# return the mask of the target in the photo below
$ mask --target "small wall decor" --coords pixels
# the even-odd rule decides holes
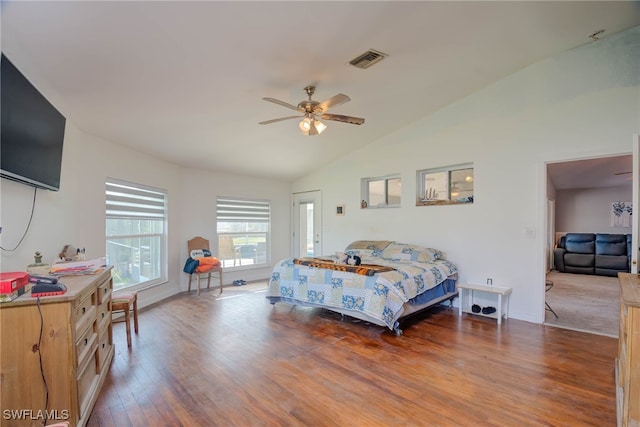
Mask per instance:
[[[632,202],[626,201],[614,201],[611,205],[611,227],[631,227],[632,211]]]
[[[345,206],[343,205],[337,205],[336,208],[336,215],[340,216],[344,216],[345,214]]]
[[[43,254],[37,250],[34,255],[34,263],[27,266],[27,271],[31,274],[35,274],[48,275],[50,270],[50,265],[42,262]]]

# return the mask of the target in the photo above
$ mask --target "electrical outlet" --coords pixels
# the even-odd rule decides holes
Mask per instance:
[[[487,285],[493,285],[493,279],[491,278],[487,278],[487,282],[486,280]]]

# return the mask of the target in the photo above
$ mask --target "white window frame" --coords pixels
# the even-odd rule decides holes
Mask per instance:
[[[459,164],[441,167],[418,170],[416,173],[416,206],[425,206],[455,204],[472,204],[474,199],[475,191],[474,178],[474,167],[473,163]],[[454,172],[467,169],[471,169],[471,180],[467,185],[470,189],[464,189],[471,192],[471,201],[454,200],[454,184],[451,179],[452,172]],[[428,174],[439,174],[445,172],[445,181],[443,190],[438,190],[436,194],[431,193],[432,189],[427,189],[425,183]]]
[[[120,273],[117,260],[109,259],[110,250],[109,246],[111,240],[134,238],[160,238],[159,248],[158,265],[151,268],[157,268],[158,276],[148,280],[140,281],[116,288],[117,284],[114,280],[114,289],[131,289],[135,290],[149,287],[167,282],[167,265],[168,256],[167,251],[168,219],[168,192],[163,189],[155,188],[144,185],[111,178],[107,178],[105,185],[105,228],[107,263],[114,267],[113,274]],[[110,219],[141,219],[162,220],[162,232],[155,232],[136,234],[123,234],[109,235],[106,222]],[[142,274],[142,266],[138,264],[138,271]]]
[[[225,259],[221,259],[225,270],[233,271],[248,270],[259,268],[269,267],[271,258],[271,201],[264,199],[256,199],[240,197],[224,196],[218,196],[216,199],[216,221],[217,243],[218,249],[216,254],[220,255],[219,241],[221,237],[230,236],[235,239],[249,238],[258,236],[265,235],[264,256],[261,255],[259,251],[256,251],[256,256],[253,263],[243,265],[243,256],[240,248],[237,248],[239,256],[239,265],[236,265],[236,259],[233,260],[233,265],[226,265]],[[234,222],[267,223],[266,231],[234,231],[228,232],[220,231],[218,222]]]
[[[400,201],[397,203],[389,204],[389,181],[394,180],[399,180],[401,189],[402,183],[400,174],[393,174],[384,176],[361,178],[361,208],[366,209],[395,208],[401,207],[401,193],[400,196]],[[374,205],[370,204],[370,196],[369,192],[370,182],[384,181],[384,196],[385,202]]]

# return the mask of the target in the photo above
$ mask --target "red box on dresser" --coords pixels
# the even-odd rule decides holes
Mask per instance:
[[[5,272],[0,274],[0,302],[4,302],[11,301],[24,293],[28,290],[29,277],[29,273],[25,272]]]

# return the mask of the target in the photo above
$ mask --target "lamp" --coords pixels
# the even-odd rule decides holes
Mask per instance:
[[[455,183],[451,188],[451,194],[450,192],[451,197],[455,197],[459,196],[459,188]]]
[[[303,134],[308,136],[319,134],[323,132],[327,127],[326,125],[318,120],[311,114],[307,114],[303,120],[299,123],[299,127]]]

